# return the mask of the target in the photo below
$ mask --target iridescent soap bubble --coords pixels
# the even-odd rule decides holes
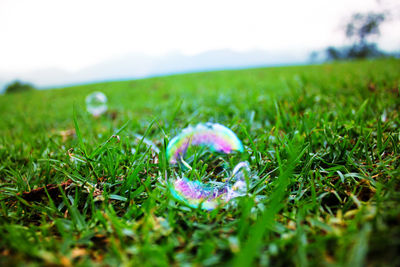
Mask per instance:
[[[191,207],[211,210],[221,205],[225,204],[232,199],[247,194],[247,188],[246,178],[250,172],[250,168],[247,162],[240,162],[233,170],[225,182],[210,181],[208,184],[201,181],[197,181],[190,180],[183,175],[182,178],[172,179],[168,180],[168,187],[173,197]],[[168,161],[171,164],[181,163],[191,169],[184,159],[189,148],[194,146],[203,148],[211,152],[217,152],[223,154],[230,154],[236,152],[243,152],[244,148],[241,142],[233,131],[223,125],[215,123],[207,123],[203,124],[199,124],[194,127],[190,126],[185,129],[170,141],[166,151]]]
[[[93,115],[93,116],[97,117],[101,115],[107,111],[107,98],[105,94],[101,92],[93,92],[86,97],[86,105],[87,111]]]

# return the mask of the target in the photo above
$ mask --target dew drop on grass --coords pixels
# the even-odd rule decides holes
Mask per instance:
[[[86,97],[86,107],[88,112],[94,116],[97,117],[101,115],[107,111],[107,98],[105,94],[101,92],[93,92]]]

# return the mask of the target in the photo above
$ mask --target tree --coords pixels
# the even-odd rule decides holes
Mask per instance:
[[[343,58],[342,52],[341,49],[336,48],[332,46],[331,46],[326,49],[326,51],[327,57],[332,60],[338,60]]]
[[[7,94],[11,93],[15,93],[27,91],[33,90],[35,89],[33,85],[16,80],[16,81],[13,82],[6,86],[5,93]]]
[[[357,13],[353,15],[350,21],[346,27],[346,37],[355,41],[355,44],[361,45],[366,44],[368,39],[374,36],[380,36],[380,28],[379,30],[380,25],[385,19],[384,13],[375,13],[371,12],[366,14]]]
[[[345,34],[348,39],[354,43],[350,46],[344,47],[328,47],[325,52],[328,60],[348,59],[367,58],[380,57],[385,55],[385,53],[379,50],[377,46],[373,41],[373,37],[376,37],[380,35],[380,26],[385,20],[385,13],[378,13],[370,12],[365,14],[357,13],[352,16],[345,28]]]

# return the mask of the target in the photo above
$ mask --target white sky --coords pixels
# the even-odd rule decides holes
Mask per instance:
[[[141,53],[156,56],[171,52],[179,52],[190,55],[216,49],[229,49],[237,51],[256,49],[271,51],[322,49],[330,44],[343,45],[343,33],[340,27],[351,14],[357,11],[362,12],[384,7],[399,7],[395,0],[381,0],[381,6],[374,0],[291,0],[260,1],[246,0],[242,1],[224,0],[181,1],[171,0],[156,1],[152,0],[131,1],[115,0],[109,1],[93,0],[0,0],[0,72],[16,72],[29,71],[46,68],[58,68],[70,71],[75,71],[91,65],[129,53]],[[400,24],[398,20],[386,24],[383,28],[379,44],[385,49],[396,50],[400,49]]]

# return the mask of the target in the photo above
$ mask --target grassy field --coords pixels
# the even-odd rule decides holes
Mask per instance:
[[[64,265],[136,265],[140,266],[189,265],[265,266],[318,265],[331,266],[400,265],[400,130],[400,87],[400,60],[385,60],[327,64],[323,65],[266,68],[186,74],[131,81],[111,82],[0,96],[0,265]],[[165,158],[165,146],[184,127],[207,121],[218,122],[232,129],[244,143],[245,151],[240,157],[250,163],[252,175],[257,181],[245,197],[235,199],[229,206],[210,211],[190,208],[174,201],[161,180],[180,172],[168,164]],[[109,113],[95,119],[85,111],[84,99],[88,93],[99,90],[108,95]],[[200,178],[212,175],[215,167],[211,162],[204,173],[202,167],[191,170]],[[158,154],[152,151],[136,134],[152,140],[162,151]]]

